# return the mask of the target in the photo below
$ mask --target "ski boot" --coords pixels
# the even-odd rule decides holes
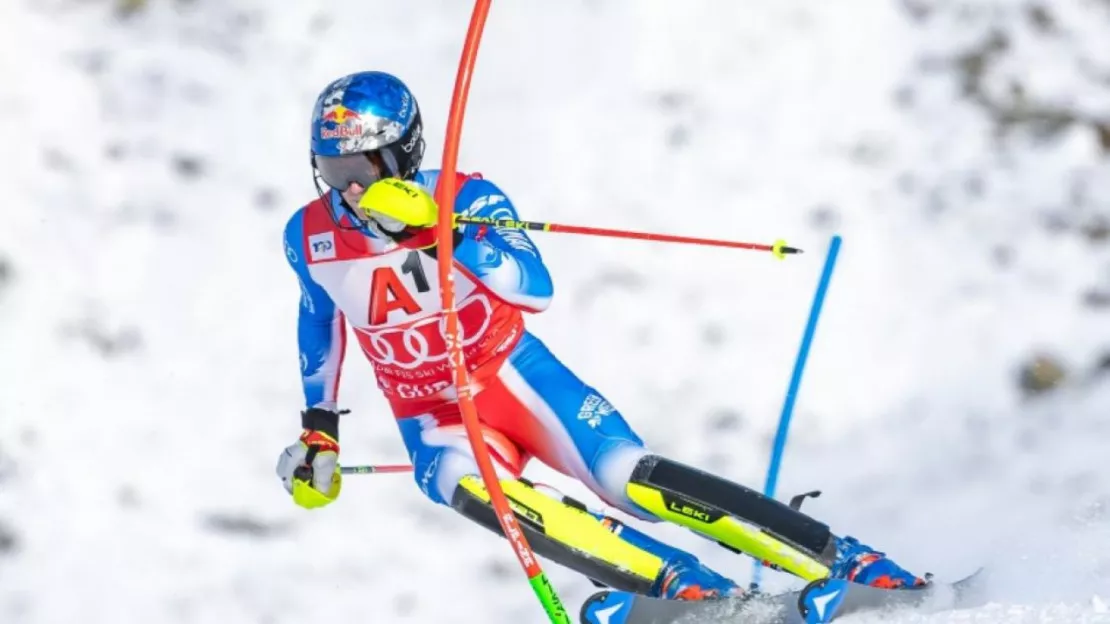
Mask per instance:
[[[649,591],[649,596],[672,600],[699,600],[741,596],[745,592],[736,583],[705,565],[695,555],[660,541],[617,520],[600,514],[594,513],[604,527],[628,543],[653,554],[664,562]]]
[[[745,592],[737,584],[707,567],[691,555],[682,552],[682,555],[672,558],[661,573],[651,593],[660,598],[675,600],[702,600],[741,596]]]
[[[897,589],[923,586],[927,583],[926,579],[918,577],[905,570],[888,558],[885,554],[859,542],[855,537],[835,537],[836,557],[830,568],[831,577],[884,589]]]

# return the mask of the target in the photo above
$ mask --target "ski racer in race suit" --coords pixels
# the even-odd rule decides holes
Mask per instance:
[[[306,405],[299,439],[282,452],[276,471],[297,504],[309,508],[326,506],[340,494],[338,389],[349,327],[376,374],[377,385],[388,401],[413,464],[416,483],[426,496],[499,533],[462,423],[444,339],[434,232],[438,209],[432,196],[441,174],[420,169],[425,144],[417,99],[398,78],[382,72],[360,72],[327,84],[315,103],[311,125],[311,157],[320,197],[294,213],[285,230],[284,250],[301,288],[297,336]],[[525,326],[524,314],[543,312],[553,295],[552,279],[535,244],[523,231],[470,223],[455,230],[454,277],[462,344],[484,437],[504,478],[502,484],[536,552],[608,586],[662,598],[699,599],[742,594],[736,583],[702,564],[696,557],[520,476],[530,457],[584,483],[606,503],[639,519],[673,521],[717,540],[719,535],[699,505],[749,499],[751,514],[762,514],[788,534],[797,525],[795,542],[802,543],[816,530],[820,539],[809,550],[824,557],[824,566],[784,568],[807,577],[832,576],[888,588],[924,583],[881,554],[851,538],[832,535],[825,525],[738,485],[653,454],[606,398],[567,369]],[[493,219],[518,219],[516,207],[499,187],[479,175],[457,175],[456,213]],[[710,492],[736,492],[725,501],[713,501]]]

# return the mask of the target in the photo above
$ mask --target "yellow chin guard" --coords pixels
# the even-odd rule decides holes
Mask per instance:
[[[375,213],[386,216],[401,222],[410,227],[421,228],[431,227],[437,223],[438,208],[433,197],[418,184],[395,178],[386,178],[373,183],[366,191],[359,202],[359,207],[372,218]]]

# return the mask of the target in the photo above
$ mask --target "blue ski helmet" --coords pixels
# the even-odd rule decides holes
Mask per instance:
[[[332,82],[318,96],[313,110],[311,126],[311,149],[313,166],[327,185],[342,191],[354,182],[366,187],[379,179],[389,177],[412,179],[419,170],[424,150],[421,116],[414,94],[397,78],[385,72],[369,71],[348,75]]]

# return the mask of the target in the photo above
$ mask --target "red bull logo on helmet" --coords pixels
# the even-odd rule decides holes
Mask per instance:
[[[321,139],[342,139],[363,136],[363,127],[360,116],[357,112],[339,104],[322,115],[321,120],[326,123],[336,124],[333,130],[326,127],[321,127]]]

